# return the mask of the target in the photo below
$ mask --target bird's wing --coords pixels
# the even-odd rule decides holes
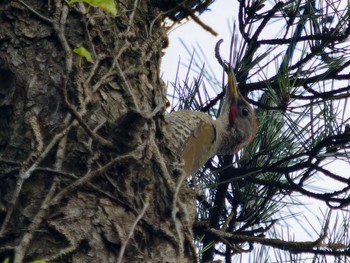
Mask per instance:
[[[166,116],[168,123],[168,130],[171,136],[169,144],[170,148],[175,152],[179,154],[183,157],[185,163],[183,169],[188,176],[192,175],[200,169],[205,164],[207,160],[215,154],[216,140],[216,129],[214,121],[206,114],[201,112],[183,111],[177,111],[179,112],[174,112]]]

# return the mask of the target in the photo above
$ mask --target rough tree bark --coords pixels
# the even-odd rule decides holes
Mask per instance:
[[[194,262],[196,257],[192,243],[191,228],[195,198],[193,193],[182,186],[181,164],[176,155],[167,150],[164,117],[166,88],[159,75],[162,50],[167,44],[167,29],[162,23],[162,12],[148,1],[127,0],[117,3],[118,13],[114,18],[101,8],[93,8],[83,4],[68,5],[64,0],[45,1],[29,0],[16,0],[0,2],[0,111],[1,115],[0,150],[0,262],[9,257],[16,263],[42,259],[59,262]],[[84,46],[92,54],[93,64],[81,58],[72,50]]]

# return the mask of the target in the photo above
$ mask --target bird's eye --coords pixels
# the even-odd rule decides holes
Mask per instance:
[[[249,115],[249,109],[247,108],[243,108],[242,111],[242,115],[246,117]]]

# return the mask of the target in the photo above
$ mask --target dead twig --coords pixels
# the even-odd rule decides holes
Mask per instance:
[[[120,156],[117,157],[112,160],[103,166],[93,171],[89,170],[85,175],[69,185],[63,189],[52,199],[51,204],[51,205],[55,205],[56,204],[63,198],[67,196],[68,196],[68,194],[76,189],[80,186],[82,186],[88,183],[95,177],[102,174],[102,173],[106,171],[110,168],[119,163],[125,162],[127,160],[132,159],[136,161],[141,159],[141,153],[144,148],[143,144],[130,153]]]
[[[144,202],[143,208],[142,209],[133,223],[125,241],[123,243],[120,249],[117,261],[117,263],[119,263],[123,262],[123,258],[125,251],[127,245],[131,237],[134,235],[135,229],[140,220],[141,220],[146,212],[146,211],[149,206],[150,202],[149,203],[150,197],[150,192],[148,192],[145,197]]]
[[[59,182],[57,178],[56,178],[52,184],[50,189],[45,198],[39,210],[34,217],[26,232],[21,240],[19,245],[15,247],[14,259],[13,263],[22,263],[25,256],[25,253],[27,250],[33,238],[34,231],[36,231],[44,219],[47,215],[49,208],[49,203],[52,198],[53,197]]]

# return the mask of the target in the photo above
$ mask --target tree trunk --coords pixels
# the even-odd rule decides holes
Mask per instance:
[[[191,262],[196,260],[191,231],[195,198],[193,193],[182,186],[183,177],[179,158],[167,149],[164,117],[166,88],[159,76],[162,50],[167,44],[167,32],[162,23],[161,10],[151,6],[150,1],[127,0],[117,3],[117,14],[115,18],[103,9],[79,3],[68,5],[63,1],[18,0],[0,2],[0,112],[1,116],[0,147],[0,263],[7,257],[17,263],[43,259],[52,262]],[[92,56],[92,63],[72,51],[83,46]]]

